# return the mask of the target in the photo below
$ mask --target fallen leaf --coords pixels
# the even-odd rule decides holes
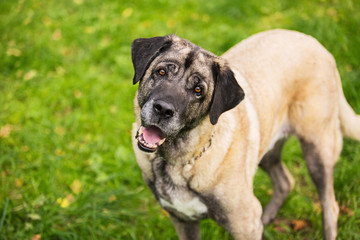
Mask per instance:
[[[66,200],[67,198],[69,202],[72,202],[74,200],[74,196],[71,194],[69,194],[66,196]]]
[[[88,26],[84,28],[84,33],[89,34],[91,34],[95,32],[95,28],[92,26]]]
[[[346,207],[347,206],[340,206],[340,212],[347,215],[347,216],[351,217],[355,214],[354,213],[351,209]]]
[[[307,223],[305,221],[301,220],[292,220],[291,223],[291,225],[294,231],[298,231],[306,227],[307,227]]]
[[[13,56],[17,57],[21,56],[22,53],[21,50],[20,50],[16,48],[9,48],[6,52],[7,55],[9,56]]]
[[[36,234],[30,239],[33,240],[40,240],[41,238],[41,234]]]
[[[27,81],[33,78],[37,75],[37,71],[35,70],[31,70],[25,74],[24,77],[24,81]]]
[[[60,40],[62,36],[62,33],[60,29],[56,29],[52,35],[52,39],[56,41]]]
[[[266,192],[266,193],[268,196],[272,196],[273,194],[273,189],[268,189]]]
[[[81,182],[77,179],[76,178],[70,186],[71,190],[76,194],[79,194],[81,190],[82,186]]]
[[[15,181],[15,186],[18,188],[22,187],[23,183],[23,180],[18,178],[16,178]]]
[[[161,210],[162,215],[167,216],[165,217],[169,217],[169,214],[166,210],[162,209]]]
[[[112,107],[111,105],[109,109],[111,113],[117,113],[117,107],[114,105],[112,105]]]
[[[275,225],[274,230],[281,233],[283,233],[287,230],[283,227],[285,226],[276,226]]]
[[[57,203],[63,208],[67,208],[73,200],[74,198],[72,194],[68,194],[65,198],[59,198],[57,199]]]
[[[108,200],[110,203],[116,201],[117,199],[115,195],[111,195],[108,199]]]
[[[3,126],[0,130],[0,138],[5,138],[9,137],[12,130],[12,126],[9,124],[7,124]]]
[[[314,205],[313,203],[315,210],[315,212],[319,214],[321,213],[322,207],[321,209],[321,204],[318,200],[318,202],[314,202]]]
[[[122,12],[122,16],[125,18],[127,18],[131,16],[133,12],[133,9],[131,8],[127,8]]]
[[[78,90],[77,89],[74,93],[74,97],[77,99],[80,99],[82,96],[82,92]]]
[[[44,17],[42,20],[43,24],[47,27],[51,26],[52,22],[52,20],[48,17]]]

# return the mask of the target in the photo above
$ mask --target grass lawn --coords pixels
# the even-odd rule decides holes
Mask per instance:
[[[177,239],[166,212],[162,211],[152,195],[143,182],[132,151],[130,130],[133,119],[132,100],[137,87],[132,85],[133,70],[130,55],[132,39],[140,37],[149,37],[174,33],[220,55],[235,43],[259,31],[275,28],[284,28],[298,30],[316,37],[336,58],[341,76],[346,97],[357,113],[360,113],[360,5],[358,0],[291,0],[216,1],[200,0],[150,0],[127,1],[97,0],[0,0],[0,240],[17,239]],[[283,156],[284,161],[295,178],[296,184],[274,223],[265,229],[265,239],[321,239],[321,211],[316,191],[309,177],[297,142],[292,138],[286,145]],[[339,239],[360,239],[360,143],[345,139],[343,152],[335,170],[335,193],[341,209],[339,220]],[[255,179],[255,192],[263,205],[269,201],[271,194],[271,184],[268,177],[259,169]],[[230,235],[210,220],[202,222],[203,239],[231,239]]]

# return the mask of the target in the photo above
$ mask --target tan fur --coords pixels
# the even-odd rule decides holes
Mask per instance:
[[[356,115],[346,101],[342,92],[341,83],[334,59],[315,39],[304,34],[283,30],[274,30],[252,36],[232,48],[222,56],[234,72],[240,86],[244,89],[246,97],[237,107],[221,115],[217,124],[212,126],[208,118],[204,119],[199,126],[190,131],[185,153],[180,157],[171,160],[174,183],[187,184],[195,191],[202,194],[213,194],[221,200],[230,223],[228,229],[235,239],[262,239],[261,206],[253,193],[253,178],[260,161],[276,141],[276,137],[284,126],[289,126],[288,132],[296,135],[302,143],[303,149],[308,155],[307,160],[311,166],[312,158],[319,159],[321,166],[325,166],[326,192],[322,205],[325,210],[324,217],[329,220],[325,223],[324,232],[325,239],[335,239],[338,208],[332,188],[332,171],[342,147],[342,134],[360,140],[360,117]],[[133,126],[134,147],[137,160],[146,181],[154,180],[150,165],[156,155],[142,152],[138,149],[134,137],[140,125],[139,108],[135,100],[136,122]],[[213,134],[212,145],[198,160],[189,162],[208,142]],[[289,173],[285,170],[291,185],[293,182]]]

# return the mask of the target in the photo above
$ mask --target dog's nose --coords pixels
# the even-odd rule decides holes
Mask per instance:
[[[155,102],[153,106],[155,113],[156,113],[162,118],[169,118],[173,117],[174,113],[174,109],[173,105],[163,101],[159,100]]]

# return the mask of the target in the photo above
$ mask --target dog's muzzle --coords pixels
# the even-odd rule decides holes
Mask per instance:
[[[158,127],[154,126],[147,127],[141,126],[137,133],[136,138],[138,141],[138,147],[142,150],[146,152],[155,152],[158,148],[158,147],[164,143],[166,139],[165,135]]]
[[[169,121],[171,121],[175,114],[175,109],[174,105],[170,102],[165,101],[161,100],[154,100],[149,102],[152,105],[144,106],[146,114],[142,115],[143,124],[140,128],[137,133],[136,139],[138,140],[138,145],[140,149],[146,152],[155,152],[158,148],[160,146],[165,142],[168,133],[157,124],[161,123],[169,126]]]

